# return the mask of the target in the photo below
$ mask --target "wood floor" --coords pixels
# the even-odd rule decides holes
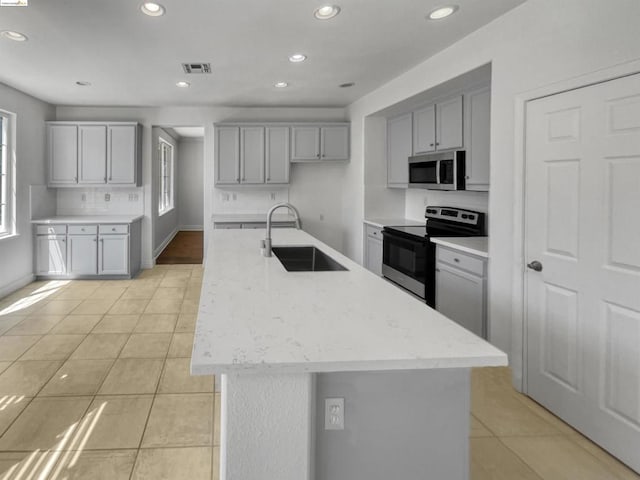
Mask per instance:
[[[203,231],[180,231],[162,252],[155,262],[158,264],[202,264],[203,260]]]

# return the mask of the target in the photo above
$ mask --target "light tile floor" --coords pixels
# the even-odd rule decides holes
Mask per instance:
[[[214,378],[189,376],[189,361],[203,270],[201,265],[164,265],[145,271],[133,281],[63,281],[35,282],[0,301],[0,480],[52,479],[59,480],[85,479],[126,480],[130,479],[181,480],[217,479],[219,460],[219,396],[214,393]],[[471,479],[476,480],[640,480],[640,477],[528,398],[512,390],[508,369],[474,369],[472,377]]]

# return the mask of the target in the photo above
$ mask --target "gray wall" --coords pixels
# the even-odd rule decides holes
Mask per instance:
[[[178,211],[178,223],[180,229],[203,229],[204,211],[203,173],[204,165],[204,138],[180,138],[178,145],[177,179],[178,185],[177,205]]]
[[[34,268],[33,263],[33,241],[30,220],[30,204],[29,185],[34,184],[42,185],[46,183],[45,149],[46,139],[45,120],[55,120],[55,107],[0,83],[0,109],[16,114],[16,142],[15,146],[16,172],[16,228],[19,236],[0,240],[0,298],[32,280]]]
[[[435,369],[427,370],[370,372],[347,372],[318,374],[316,386],[316,449],[315,464],[316,480],[383,480],[466,479],[468,471],[468,447],[470,395],[469,369]],[[324,418],[325,398],[345,398],[345,430],[325,430]]]
[[[157,256],[161,251],[161,247],[166,240],[171,236],[178,227],[178,214],[177,203],[179,194],[177,190],[178,182],[176,178],[179,173],[177,166],[179,162],[178,149],[178,142],[165,130],[155,126],[152,130],[152,146],[154,167],[152,168],[154,189],[152,187],[152,211],[155,218],[154,229],[154,256]],[[158,213],[159,193],[160,166],[159,141],[160,136],[173,145],[174,157],[174,208],[160,217]]]

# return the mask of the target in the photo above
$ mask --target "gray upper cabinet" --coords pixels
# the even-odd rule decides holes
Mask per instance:
[[[320,132],[320,143],[321,147],[320,152],[322,160],[349,160],[349,127],[342,125],[340,126],[331,126],[321,127]]]
[[[141,173],[139,169],[140,162],[138,160],[139,153],[138,130],[138,125],[109,125],[108,162],[108,176],[107,183],[111,184],[128,185],[141,184]]]
[[[247,184],[263,184],[265,181],[265,134],[264,127],[242,127],[240,130],[240,183]]]
[[[80,142],[79,151],[79,168],[78,183],[83,184],[104,184],[106,180],[107,160],[107,125],[79,125]]]
[[[436,150],[443,150],[463,147],[463,97],[460,95],[446,101],[442,102],[436,104]]]
[[[240,181],[240,143],[239,139],[240,131],[239,127],[217,127],[216,132],[216,184],[238,184]]]
[[[465,97],[465,133],[467,137],[466,174],[466,182],[468,190],[488,191],[490,180],[490,114],[491,92],[489,86],[469,92]]]
[[[350,140],[349,131],[349,124],[327,124],[323,125],[296,125],[291,128],[291,162],[348,160],[350,156],[350,151],[349,144]]]
[[[266,177],[266,183],[271,184],[285,184],[289,183],[289,127],[265,127],[266,143],[266,155],[265,159]]]
[[[402,188],[406,188],[408,183],[408,158],[412,153],[412,114],[409,113],[398,117],[392,118],[387,120],[387,183],[389,187]]]
[[[292,129],[292,149],[291,161],[313,161],[320,160],[320,128],[313,126],[294,126]]]
[[[435,105],[430,105],[413,112],[413,153],[416,154],[431,152],[436,150],[436,112]]]
[[[73,185],[78,183],[78,125],[49,125],[47,132],[48,134],[48,159],[49,185],[53,186],[64,185]]]
[[[130,186],[141,185],[141,166],[139,132],[139,126],[135,123],[67,122],[47,122],[48,151],[48,185],[55,187],[64,186],[117,184]]]

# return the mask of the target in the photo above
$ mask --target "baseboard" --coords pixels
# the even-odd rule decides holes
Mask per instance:
[[[182,225],[177,229],[180,231],[203,231],[204,229],[203,225]]]
[[[180,229],[176,228],[167,236],[160,246],[155,249],[153,254],[154,258],[154,263],[156,262],[155,261],[162,252],[173,239],[177,234],[179,230]]]
[[[35,275],[31,273],[26,275],[23,277],[4,286],[0,287],[0,299],[1,299],[7,296],[34,281],[35,279]]]

